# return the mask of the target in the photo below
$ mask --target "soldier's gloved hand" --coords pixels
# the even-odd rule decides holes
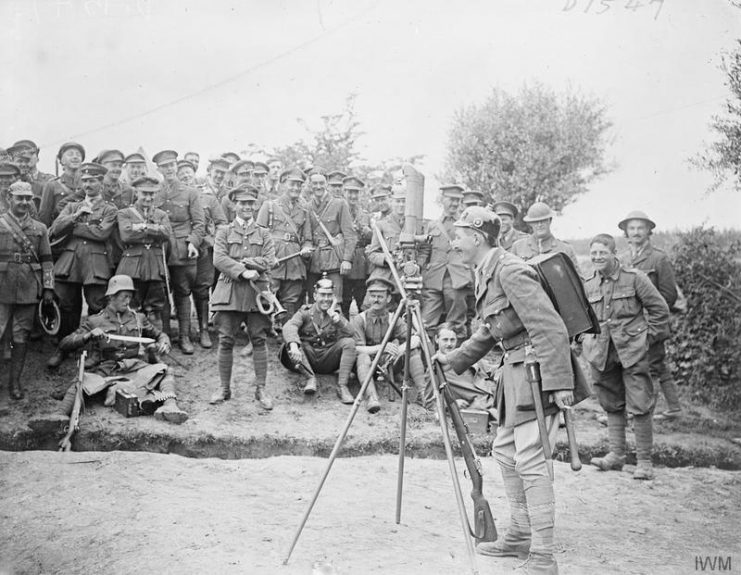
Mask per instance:
[[[50,289],[44,289],[42,295],[42,299],[44,304],[49,304],[53,303],[54,299],[54,291]]]
[[[302,360],[302,354],[298,345],[294,343],[290,343],[288,349],[288,353],[289,357],[294,364],[299,364]]]
[[[342,261],[340,268],[340,274],[343,275],[348,275],[350,272],[352,268],[352,263],[349,261]]]
[[[573,392],[570,390],[561,390],[555,392],[551,394],[552,398],[560,409],[568,409],[572,406],[574,399]]]
[[[104,338],[106,337],[106,333],[100,328],[94,328],[90,333],[89,331],[89,335],[88,339],[99,339]]]
[[[242,278],[249,281],[251,280],[255,280],[259,278],[259,274],[260,273],[255,270],[251,269],[247,269],[241,275]]]

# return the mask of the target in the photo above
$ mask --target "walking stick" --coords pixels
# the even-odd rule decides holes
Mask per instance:
[[[406,333],[405,352],[404,377],[401,390],[402,391],[401,398],[402,404],[398,468],[397,481],[396,514],[395,518],[396,524],[400,524],[402,496],[406,440],[407,415],[408,407],[407,403],[410,374],[411,341],[412,329],[412,321],[410,305],[417,303],[408,300],[405,318],[406,320]]]
[[[286,566],[296,545],[311,512],[316,502],[349,429],[363,399],[366,390],[374,374],[384,350],[394,331],[394,327],[400,316],[402,310],[406,304],[406,300],[402,298],[390,322],[379,349],[372,362],[367,376],[366,376],[356,397],[344,426],[334,445],[325,470],[315,491],[311,501],[303,516],[299,526],[283,563]]]
[[[580,470],[582,466],[578,450],[578,446],[575,433],[574,424],[572,416],[571,407],[565,406],[562,411],[564,418],[569,446],[570,462],[571,469],[576,472]]]

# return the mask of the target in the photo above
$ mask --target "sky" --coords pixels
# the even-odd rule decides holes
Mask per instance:
[[[733,49],[741,34],[741,10],[733,0],[464,0],[243,1],[143,0],[0,0],[0,16],[5,26],[0,45],[3,75],[0,81],[0,146],[6,147],[19,138],[31,138],[41,146],[40,168],[53,172],[53,158],[60,144],[73,139],[85,145],[90,157],[106,147],[130,152],[142,145],[150,154],[161,149],[195,150],[205,157],[255,144],[269,150],[306,136],[298,118],[318,127],[321,116],[341,112],[348,94],[356,93],[356,114],[364,133],[357,146],[369,163],[423,153],[426,182],[425,215],[437,215],[435,174],[442,172],[452,118],[460,107],[482,103],[495,87],[514,92],[525,82],[538,80],[561,90],[570,87],[603,100],[614,125],[606,158],[617,166],[554,220],[554,233],[563,238],[587,237],[601,232],[618,233],[616,223],[632,210],[643,209],[665,230],[701,225],[741,228],[741,193],[727,188],[707,195],[712,176],[691,167],[687,161],[716,137],[709,127],[713,115],[722,112],[728,92],[720,65],[722,52]]]

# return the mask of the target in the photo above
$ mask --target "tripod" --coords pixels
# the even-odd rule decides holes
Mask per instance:
[[[421,278],[415,277],[413,266],[404,266],[405,276],[403,282],[396,268],[394,260],[378,227],[374,225],[374,232],[378,238],[400,294],[401,299],[391,319],[387,330],[354,402],[344,426],[335,442],[326,467],[309,505],[303,516],[283,564],[288,562],[348,432],[374,374],[401,314],[405,311],[406,335],[404,358],[404,380],[402,388],[401,424],[395,522],[400,523],[406,440],[407,394],[410,377],[411,338],[413,327],[417,332],[423,357],[430,371],[437,412],[453,485],[467,549],[473,573],[478,573],[472,536],[479,538],[483,535],[473,532],[469,524],[455,463],[446,416],[442,393],[439,387],[438,375],[433,362],[429,337],[424,329],[418,297],[421,292]],[[497,533],[494,527],[494,539]]]

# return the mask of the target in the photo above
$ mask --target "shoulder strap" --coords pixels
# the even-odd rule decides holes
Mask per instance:
[[[7,212],[6,212],[0,220],[10,232],[14,240],[20,246],[35,259],[37,263],[40,263],[39,258],[35,251],[31,242],[23,231]]]
[[[276,202],[277,207],[280,212],[293,231],[296,236],[300,238],[299,232],[295,224],[291,218],[287,215],[280,204],[280,203]]]

